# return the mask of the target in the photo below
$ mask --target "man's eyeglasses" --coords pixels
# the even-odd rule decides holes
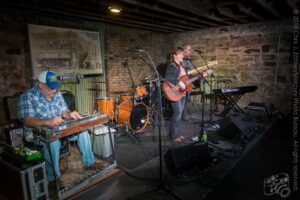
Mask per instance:
[[[48,90],[48,92],[55,93],[59,90],[56,88],[52,89],[50,88],[45,84],[42,85]]]

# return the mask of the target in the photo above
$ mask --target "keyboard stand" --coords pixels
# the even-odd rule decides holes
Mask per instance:
[[[242,87],[227,88],[219,89],[215,89],[213,90],[216,96],[217,95],[222,96],[228,102],[225,106],[224,109],[220,115],[220,116],[224,117],[228,114],[231,109],[235,109],[235,111],[242,113],[244,113],[242,109],[237,105],[237,103],[242,96],[243,95],[246,93],[253,92],[257,89],[257,86],[240,86]]]
[[[227,103],[224,108],[220,115],[220,116],[225,117],[229,113],[231,109],[235,109],[235,111],[242,113],[244,113],[242,109],[237,105],[237,103],[243,94],[218,94],[225,98],[225,99],[227,102]]]

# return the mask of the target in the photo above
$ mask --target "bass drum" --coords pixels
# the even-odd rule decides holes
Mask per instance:
[[[143,130],[147,125],[149,118],[149,114],[147,106],[143,103],[139,103],[133,106],[132,102],[123,102],[119,105],[118,110],[118,124],[127,124],[129,128],[133,130],[134,132],[139,133],[143,131]]]

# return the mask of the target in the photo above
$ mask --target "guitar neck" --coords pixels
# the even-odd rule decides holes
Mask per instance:
[[[200,72],[200,73],[208,69],[207,68],[206,66],[199,66],[201,67],[197,67],[196,69],[189,70],[188,73],[187,71],[188,75],[195,74]]]
[[[184,81],[185,85],[189,85],[190,84],[198,79],[204,77],[202,75],[198,75],[198,76],[192,78],[188,80]]]
[[[187,72],[188,75],[195,74],[199,73],[199,72],[201,73],[209,69],[205,64],[204,66],[200,66],[195,69],[192,69]],[[212,62],[208,62],[207,65],[210,66],[217,64],[218,64],[218,61],[210,61]]]

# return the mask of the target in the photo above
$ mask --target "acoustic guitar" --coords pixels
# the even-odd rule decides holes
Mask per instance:
[[[181,89],[179,85],[175,85],[169,82],[165,81],[162,85],[162,89],[165,93],[166,94],[166,98],[171,101],[177,101],[181,99],[181,97],[185,94],[186,90],[187,92],[192,90],[192,84],[190,84],[198,79],[203,77],[202,73],[201,75],[199,75],[190,79],[188,76],[184,75],[179,78],[186,86],[187,87],[183,90]],[[210,70],[205,71],[208,75],[212,73],[214,71]]]

